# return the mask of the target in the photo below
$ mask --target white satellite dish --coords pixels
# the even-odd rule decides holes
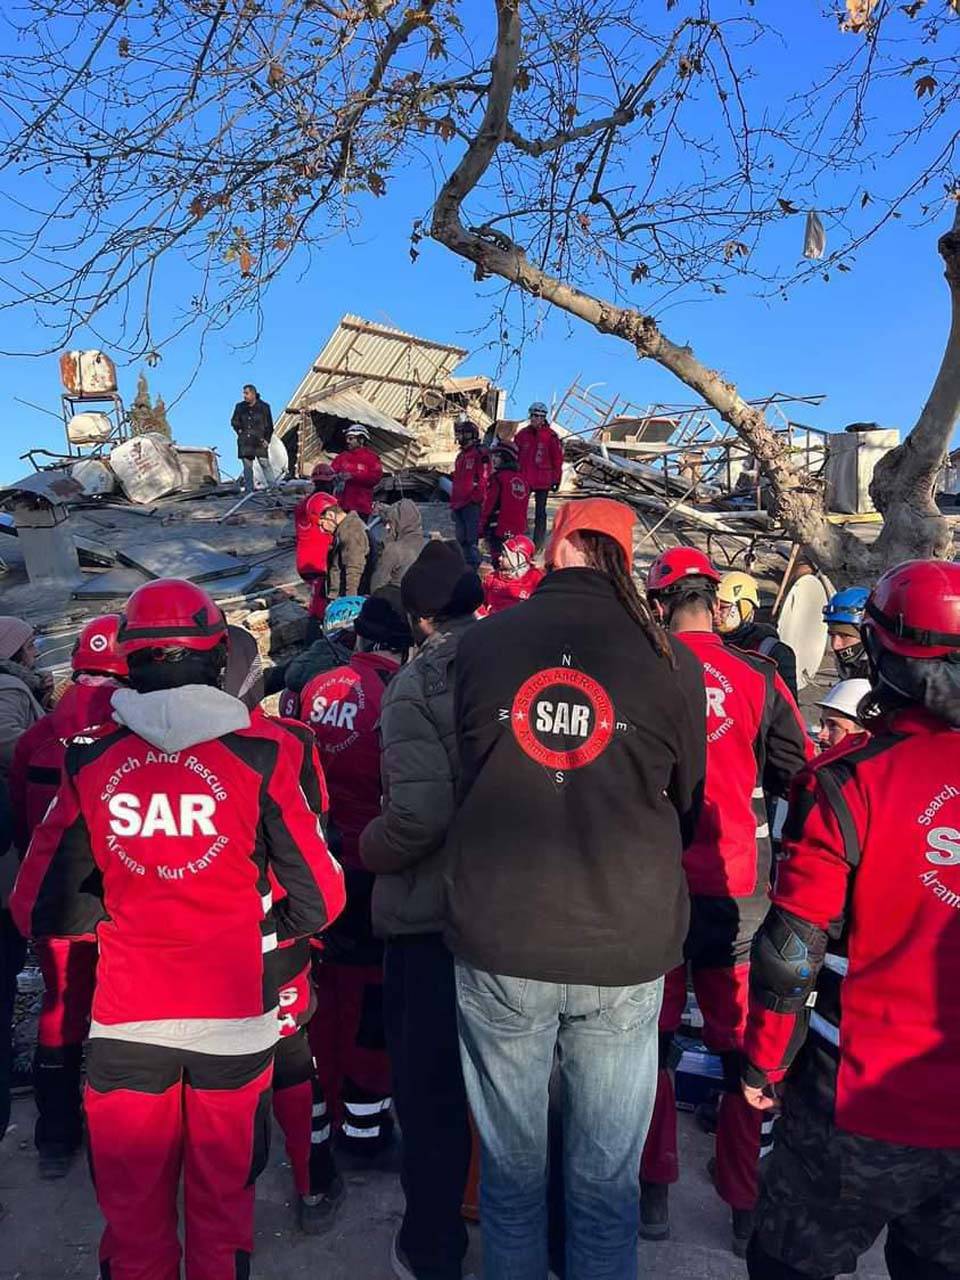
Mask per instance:
[[[269,441],[267,459],[254,459],[253,476],[255,489],[274,488],[287,474],[289,465],[287,449],[280,437],[274,434]]]
[[[828,631],[822,615],[823,608],[834,593],[829,580],[822,576],[809,574],[799,578],[786,594],[777,623],[780,639],[796,653],[798,691],[814,682],[824,658],[828,642]]]

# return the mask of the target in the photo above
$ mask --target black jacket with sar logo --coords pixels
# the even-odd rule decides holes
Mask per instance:
[[[655,979],[680,962],[688,920],[688,898],[681,857],[697,826],[705,775],[705,697],[701,664],[684,646],[674,643],[675,667],[658,654],[622,606],[608,577],[587,568],[550,573],[529,601],[485,621],[462,638],[457,667],[456,718],[461,771],[458,811],[448,841],[448,944],[467,963],[503,975],[561,983],[623,987]]]

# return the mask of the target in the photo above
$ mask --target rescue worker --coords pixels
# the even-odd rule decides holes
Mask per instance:
[[[780,867],[771,907],[753,947],[743,1083],[746,1100],[769,1115],[782,1080],[783,1110],[765,1168],[756,1230],[747,1257],[752,1280],[823,1280],[857,1270],[857,1260],[887,1227],[885,1254],[891,1280],[946,1280],[960,1275],[960,1108],[960,913],[960,563],[911,560],[884,574],[866,600],[863,634],[873,689],[862,710],[871,738],[855,738],[819,757],[794,786],[785,838],[788,856]]]
[[[549,425],[547,405],[538,401],[530,405],[528,412],[528,424],[517,432],[515,442],[518,451],[520,471],[534,497],[534,544],[538,552],[545,542],[547,522],[547,504],[549,493],[558,489],[562,478],[563,447],[557,432]]]
[[[255,459],[266,459],[273,430],[272,412],[269,404],[260,398],[257,388],[250,383],[243,386],[241,401],[236,404],[230,423],[237,436],[238,456],[242,463],[243,471],[242,489],[246,494],[254,490],[253,463]]]
[[[347,512],[356,512],[363,520],[367,520],[371,514],[373,506],[373,492],[383,477],[383,469],[379,456],[369,445],[370,433],[366,426],[356,423],[348,427],[345,434],[346,450],[335,457],[331,465],[341,487],[338,496],[340,507]]]
[[[409,499],[402,499],[396,503],[388,505],[380,505],[375,509],[383,522],[384,536],[370,580],[370,590],[371,594],[386,586],[398,588],[405,572],[418,557],[424,545],[422,518],[417,504]]]
[[[718,589],[719,617],[718,629],[725,642],[739,649],[755,651],[774,660],[781,677],[796,702],[798,696],[796,656],[792,648],[781,640],[775,626],[759,620],[760,599],[758,583],[752,575],[739,571],[730,571],[721,578]]]
[[[864,609],[870,592],[864,587],[850,587],[835,593],[823,610],[823,617],[828,626],[829,643],[833,654],[838,676],[841,680],[854,679],[868,679],[870,675],[870,665],[863,643],[860,629],[864,619]]]
[[[318,932],[340,913],[344,900],[343,875],[326,846],[321,825],[325,799],[316,749],[305,731],[255,713],[219,687],[226,657],[226,622],[211,598],[190,582],[161,578],[136,589],[126,605],[118,634],[132,686],[112,694],[114,723],[66,751],[62,783],[50,812],[34,833],[10,904],[23,935],[37,938],[98,936],[99,958],[87,1060],[86,1119],[98,1201],[107,1224],[100,1247],[101,1274],[113,1280],[166,1280],[179,1275],[178,1186],[183,1173],[187,1276],[231,1280],[248,1274],[253,1243],[254,1182],[267,1156],[270,1090],[278,1028],[278,943]],[[271,876],[284,897],[273,902]]]
[[[323,515],[329,508],[338,506],[336,499],[328,492],[317,490],[299,502],[294,513],[296,571],[310,587],[308,640],[315,639],[319,633],[327,605],[327,579],[330,557],[335,535],[329,521],[324,522]]]
[[[334,495],[338,483],[337,474],[329,462],[322,461],[315,464],[311,471],[310,477],[314,493],[324,493]]]
[[[519,471],[517,448],[512,444],[501,442],[493,452],[493,471],[481,511],[480,529],[487,542],[488,550],[495,570],[499,569],[503,544],[507,539],[526,534],[530,489]]]
[[[489,451],[480,444],[479,427],[469,419],[463,419],[455,425],[455,435],[459,448],[453,471],[450,503],[456,539],[467,565],[475,569],[479,567],[481,557],[478,544],[480,533],[480,516],[490,479],[492,464]]]
[[[484,603],[477,612],[478,617],[486,617],[497,613],[531,596],[545,576],[543,571],[533,564],[535,553],[533,542],[524,534],[505,541],[499,570],[488,574],[484,580]]]
[[[361,833],[360,858],[376,876],[372,901],[374,931],[385,940],[384,1013],[396,1109],[403,1135],[401,1177],[406,1202],[403,1220],[393,1243],[391,1264],[399,1280],[459,1280],[468,1240],[460,1209],[470,1160],[470,1131],[458,1042],[453,958],[443,942],[445,845],[455,805],[458,775],[453,678],[460,642],[475,624],[474,612],[482,600],[481,582],[454,542],[430,540],[402,580],[400,596],[420,651],[391,681],[381,706],[383,812]]]
[[[323,939],[321,963],[314,968],[318,1010],[310,1025],[311,1042],[327,1107],[328,1121],[342,1148],[365,1160],[374,1159],[392,1143],[390,1064],[386,1049],[383,1015],[383,943],[372,932],[371,904],[374,876],[361,863],[358,848],[360,833],[380,812],[381,788],[378,728],[383,694],[404,660],[413,642],[397,588],[386,588],[366,599],[354,626],[358,644],[348,664],[311,679],[301,696],[301,719],[315,734],[329,791],[331,848],[345,869],[347,907]]]
[[[740,1092],[741,1051],[747,1014],[750,944],[767,910],[771,854],[764,793],[786,794],[792,778],[813,752],[798,712],[771,659],[727,647],[717,632],[719,575],[705,554],[695,548],[680,547],[663,552],[648,569],[647,594],[659,618],[701,663],[706,692],[707,760],[703,805],[694,839],[684,853],[683,864],[691,899],[691,915],[682,964],[667,975],[660,1024],[660,1074],[655,1111],[641,1166],[641,1235],[662,1240],[669,1234],[668,1186],[678,1179],[676,1107],[668,1063],[686,1003],[688,966],[704,1022],[703,1043],[723,1060],[725,1090],[718,1109],[715,1178],[718,1193],[731,1209],[733,1250],[742,1257],[751,1234],[758,1189],[761,1125],[760,1114],[745,1104]]]
[[[346,596],[364,595],[370,573],[372,549],[368,529],[360,515],[353,511],[348,512],[339,505],[328,505],[319,513],[319,528],[332,538],[327,574],[327,599],[333,600]]]
[[[355,644],[354,624],[367,597],[361,596],[350,596],[331,601],[325,613],[321,636],[287,665],[284,672],[284,688],[280,696],[279,711],[282,716],[300,720],[300,696],[304,687],[313,677],[348,663]]]
[[[864,732],[859,709],[863,700],[870,692],[870,681],[855,679],[836,683],[824,699],[816,704],[822,713],[816,742],[822,751],[837,746],[852,734],[859,734]]]
[[[699,663],[655,623],[631,576],[635,516],[624,503],[595,499],[564,504],[557,515],[547,554],[548,576],[528,602],[477,625],[461,642],[456,688],[459,804],[447,844],[447,941],[456,958],[461,1051],[469,1098],[482,1145],[480,1192],[485,1277],[545,1278],[548,1266],[547,1197],[548,1095],[555,1057],[559,1053],[565,1195],[566,1273],[569,1277],[637,1277],[638,1169],[657,1087],[657,1022],[665,974],[679,963],[689,910],[680,854],[695,829],[704,773],[704,691]]]
[[[81,1086],[83,1046],[89,1027],[97,957],[96,938],[90,937],[37,939],[34,949],[44,982],[33,1068],[34,1095],[38,1114],[34,1135],[41,1179],[64,1177],[82,1140],[82,1109]],[[81,629],[71,657],[72,681],[51,711],[22,735],[15,749],[10,777],[10,798],[13,811],[15,844],[24,854],[34,831],[44,817],[60,786],[64,757],[71,741],[112,720],[111,696],[127,679],[127,663],[118,646],[119,615],[111,614],[91,620]]]

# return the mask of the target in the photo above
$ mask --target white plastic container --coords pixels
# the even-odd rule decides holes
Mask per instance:
[[[61,379],[66,392],[78,398],[111,395],[117,391],[117,377],[115,364],[109,356],[98,350],[65,352],[60,358]]]
[[[114,425],[106,413],[89,411],[73,415],[68,424],[67,433],[70,443],[77,446],[99,444],[109,440]]]
[[[110,466],[127,497],[134,503],[148,504],[169,493],[180,491],[185,487],[183,470],[176,449],[164,436],[151,432],[131,439],[113,448],[110,454]]]

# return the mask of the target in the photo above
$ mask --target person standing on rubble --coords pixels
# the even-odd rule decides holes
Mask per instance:
[[[333,460],[332,467],[339,483],[338,502],[345,512],[355,512],[364,520],[369,519],[373,508],[373,492],[383,477],[383,469],[379,456],[370,446],[370,432],[366,426],[356,423],[348,427],[345,434],[346,450],[338,454]]]
[[[707,706],[707,759],[703,806],[693,841],[684,853],[683,864],[691,899],[691,915],[682,964],[667,975],[660,1021],[660,1074],[655,1111],[641,1166],[641,1236],[655,1240],[669,1236],[668,1187],[679,1179],[676,1106],[669,1066],[686,1003],[688,966],[704,1022],[703,1043],[723,1061],[725,1090],[718,1109],[715,1186],[731,1210],[733,1251],[742,1257],[753,1229],[762,1131],[759,1113],[746,1104],[740,1093],[741,1053],[747,1013],[750,945],[769,904],[771,848],[764,793],[785,795],[792,779],[812,755],[812,747],[794,703],[772,659],[726,647],[717,631],[721,615],[717,595],[721,577],[705,554],[696,548],[680,547],[663,552],[648,569],[647,594],[658,617],[700,662]]]
[[[227,647],[226,619],[207,594],[191,582],[160,579],[137,588],[123,609],[119,645],[128,663],[130,688],[113,692],[113,723],[68,748],[58,797],[30,842],[10,904],[20,932],[33,938],[98,936],[99,958],[88,1053],[85,1108],[97,1197],[107,1224],[100,1247],[101,1273],[118,1279],[179,1274],[178,1187],[183,1174],[187,1275],[232,1280],[248,1274],[253,1244],[254,1181],[266,1162],[273,1060],[278,1033],[278,973],[273,964],[285,940],[313,935],[336,918],[344,904],[343,875],[322,837],[323,783],[315,747],[306,731],[257,714],[220,688]]]
[[[243,398],[234,408],[231,424],[237,436],[238,456],[243,466],[243,492],[250,493],[254,490],[253,467],[254,459],[267,459],[269,444],[273,434],[273,419],[269,404],[260,398],[257,388],[250,383],[243,386]]]
[[[331,601],[344,597],[355,597],[366,592],[370,574],[369,570],[372,553],[371,541],[367,525],[356,511],[347,512],[336,503],[325,505],[318,518],[319,529],[331,537],[327,576],[327,599]]]
[[[453,517],[456,540],[468,565],[476,570],[480,564],[479,538],[480,534],[480,517],[492,470],[490,452],[480,444],[479,427],[469,419],[463,419],[455,425],[455,434],[459,449],[453,470],[450,506]]]
[[[401,499],[393,504],[376,505],[375,510],[383,522],[384,535],[372,574],[370,584],[371,593],[377,592],[380,588],[390,586],[398,588],[406,571],[416,560],[423,548],[424,538],[421,512],[416,503],[409,499]]]
[[[328,509],[338,506],[337,499],[321,488],[300,501],[294,511],[295,560],[298,574],[310,587],[309,617],[306,642],[311,643],[319,636],[328,601],[328,574],[335,533],[330,523],[323,520],[324,514]]]
[[[489,482],[480,517],[480,530],[486,540],[494,571],[499,569],[503,545],[507,539],[526,534],[530,491],[528,484],[520,473],[516,446],[502,441],[493,451],[494,472]]]
[[[483,597],[481,582],[454,542],[429,541],[401,583],[402,603],[420,647],[416,657],[394,676],[383,698],[380,721],[383,809],[360,837],[360,858],[376,876],[372,904],[374,930],[385,939],[384,1012],[396,1107],[403,1135],[401,1179],[406,1201],[404,1217],[392,1247],[392,1267],[399,1280],[459,1280],[468,1241],[460,1210],[469,1167],[471,1142],[457,1031],[453,958],[444,943],[444,846],[455,807],[458,775],[454,703],[454,676],[460,644],[476,624],[474,614]]]
[[[562,1083],[567,1277],[636,1277],[640,1160],[657,1087],[657,1022],[665,974],[680,962],[689,902],[680,858],[696,827],[705,765],[704,688],[697,660],[657,625],[631,577],[635,516],[625,504],[592,498],[560,507],[547,551],[548,576],[527,603],[484,621],[463,637],[458,657],[455,718],[461,769],[458,807],[447,844],[448,944],[455,956],[464,1077],[482,1146],[480,1212],[486,1280],[547,1276],[548,1091],[556,1054]]]
[[[547,522],[547,503],[550,491],[558,491],[562,479],[563,447],[558,434],[549,424],[547,405],[542,402],[533,402],[528,411],[528,424],[518,432],[515,441],[518,450],[520,471],[534,496],[534,545],[539,553],[545,541]]]
[[[82,1048],[89,1029],[97,956],[96,938],[90,937],[37,939],[34,947],[44,984],[33,1070],[34,1095],[38,1116],[34,1132],[41,1179],[64,1177],[82,1140]],[[34,831],[43,819],[59,789],[65,754],[71,741],[112,719],[112,695],[127,679],[127,663],[118,646],[119,615],[111,614],[90,620],[80,632],[71,657],[72,681],[50,712],[23,734],[15,749],[10,776],[10,797],[14,820],[14,840],[23,856]]]
[[[752,575],[739,571],[730,571],[721,578],[717,593],[719,608],[718,630],[725,643],[740,649],[757,652],[773,660],[784,683],[796,702],[798,696],[796,656],[793,649],[780,639],[777,629],[771,624],[762,622],[759,617],[760,603],[759,585]]]
[[[751,1280],[827,1280],[850,1272],[886,1227],[885,1258],[891,1280],[954,1280],[960,1269],[960,856],[960,563],[909,561],[883,574],[866,601],[862,634],[871,670],[871,692],[860,707],[870,738],[858,736],[821,755],[795,783],[785,834],[787,856],[780,865],[772,903],[752,950],[743,1088],[747,1101],[768,1116],[782,1092],[782,1110],[764,1172],[756,1229],[746,1257]]]
[[[310,1025],[311,1042],[328,1110],[328,1123],[343,1149],[365,1161],[375,1160],[392,1143],[390,1064],[386,1049],[383,1009],[383,943],[372,932],[371,905],[374,876],[359,860],[359,837],[380,811],[381,799],[379,725],[382,699],[413,643],[398,587],[387,587],[366,599],[354,624],[356,648],[348,663],[310,679],[302,691],[299,716],[316,737],[330,797],[330,843],[346,874],[347,907],[336,923],[325,933],[314,973],[318,1009]]]

